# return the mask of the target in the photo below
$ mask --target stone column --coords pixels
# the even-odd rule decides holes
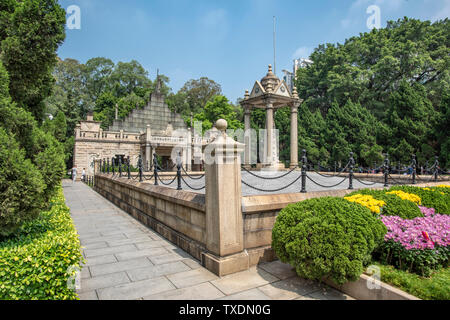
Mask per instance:
[[[251,127],[251,110],[250,106],[246,105],[244,105],[244,118],[245,126],[244,131],[245,129],[244,136],[245,149],[244,156],[244,163],[246,168],[249,168],[251,165],[251,161],[250,157],[251,153],[251,137],[250,133]]]
[[[273,115],[274,117],[273,102],[269,99],[266,103],[266,127],[267,135],[266,139],[267,139],[266,143],[267,147],[266,154],[266,163],[270,165],[272,165],[273,159],[273,148],[272,144],[273,140],[273,130],[274,124]]]
[[[151,164],[151,149],[152,149],[150,144],[148,143],[146,144],[145,155],[145,161],[144,168],[148,169],[146,170],[147,172],[150,168],[149,167]]]
[[[299,104],[295,103],[291,106],[291,127],[290,148],[290,167],[291,169],[298,165],[298,105]]]
[[[190,129],[188,130],[187,139],[186,158],[185,167],[187,171],[192,171],[192,156],[193,152],[192,137],[192,132]]]
[[[149,166],[151,166],[152,156],[152,150],[150,142],[151,140],[151,130],[150,125],[147,125],[146,132],[146,140],[145,159],[144,168],[148,169],[147,170],[147,171],[149,170]]]
[[[241,181],[241,160],[240,153],[244,150],[244,145],[233,140],[226,135],[227,122],[222,119],[217,121],[216,126],[221,132],[207,147],[211,152],[211,159],[205,159],[205,175],[206,189],[205,196],[206,218],[206,252],[202,254],[202,263],[209,270],[220,276],[248,269],[249,265],[248,253],[244,251],[243,228]]]

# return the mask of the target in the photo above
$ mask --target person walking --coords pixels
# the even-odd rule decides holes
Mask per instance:
[[[77,182],[76,181],[77,168],[76,165],[72,168],[72,175],[73,183]]]
[[[85,182],[85,174],[86,176],[85,168],[83,168],[82,173],[82,181]]]

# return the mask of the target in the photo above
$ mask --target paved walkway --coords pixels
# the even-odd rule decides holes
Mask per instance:
[[[300,300],[311,299],[353,299],[325,285],[302,279],[295,275],[291,267],[278,261],[262,264],[249,270],[220,278],[201,266],[196,259],[160,236],[105,199],[80,181],[74,184],[65,179],[63,185],[66,202],[69,207],[84,250],[83,254],[88,262],[82,270],[81,288],[78,292],[81,300],[129,300],[133,299],[168,300],[200,300],[223,299],[241,300],[296,299]]]

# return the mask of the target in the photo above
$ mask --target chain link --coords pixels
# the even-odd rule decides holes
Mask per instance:
[[[271,190],[267,190],[260,188],[252,186],[247,183],[243,180],[241,180],[242,183],[248,187],[249,187],[252,189],[262,192],[267,192],[271,193],[272,192],[276,192],[281,191],[288,188],[298,181],[302,176],[300,174],[295,180],[286,186],[276,189]]]
[[[318,183],[311,178],[310,178],[308,174],[306,174],[306,178],[307,178],[312,182],[317,185],[324,188],[332,188],[338,186],[348,179],[348,177],[346,177],[340,182],[334,185],[328,186],[323,185],[319,183]]]
[[[279,179],[285,177],[294,171],[298,168],[300,167],[298,165],[296,166],[286,173],[280,176],[276,177],[266,177],[257,175],[248,170],[244,167],[241,167],[244,171],[257,178],[265,180],[274,180]]]

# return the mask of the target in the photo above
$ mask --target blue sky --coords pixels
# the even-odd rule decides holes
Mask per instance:
[[[450,0],[240,0],[81,0],[59,0],[60,4],[66,9],[72,4],[81,8],[81,29],[67,30],[66,40],[57,53],[62,58],[74,58],[84,63],[91,58],[100,56],[110,58],[115,62],[135,60],[139,61],[149,73],[151,78],[155,77],[157,68],[170,78],[170,85],[175,93],[188,80],[206,76],[221,84],[223,92],[232,102],[243,95],[246,89],[251,89],[255,80],[262,78],[267,71],[267,65],[273,63],[273,15],[277,20],[277,75],[281,77],[283,69],[292,69],[292,59],[302,57],[307,57],[318,44],[343,42],[349,37],[368,31],[366,22],[370,15],[365,12],[370,5],[378,5],[381,13],[381,27],[386,26],[386,21],[401,18],[405,16],[434,21],[450,16]]]

